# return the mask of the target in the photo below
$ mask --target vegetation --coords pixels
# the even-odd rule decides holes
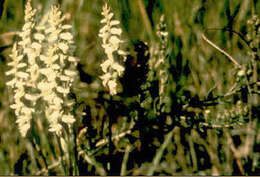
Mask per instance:
[[[30,1],[2,0],[0,4],[0,111],[0,175],[260,175],[260,113],[259,90],[260,24],[259,10],[260,5],[259,1],[225,0],[192,0],[116,0],[105,1],[95,0],[88,1],[80,0],[33,0],[30,7]]]

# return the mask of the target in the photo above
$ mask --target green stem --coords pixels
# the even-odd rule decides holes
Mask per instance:
[[[108,168],[110,176],[112,172],[111,164],[112,166],[111,160],[112,162],[112,147],[113,149],[112,142],[112,125],[113,113],[114,112],[112,111],[111,111],[109,115],[109,123],[108,128],[109,126],[109,134],[108,132],[109,140],[109,156],[110,162],[108,164]],[[112,100],[112,96],[110,96],[110,103],[112,104]],[[113,110],[113,105],[112,105],[112,109]]]
[[[156,169],[162,157],[163,153],[165,149],[171,141],[175,129],[173,129],[173,130],[169,132],[166,136],[164,141],[162,145],[157,152],[153,160],[152,165],[148,171],[147,175],[150,176],[151,176],[155,173],[154,172]]]

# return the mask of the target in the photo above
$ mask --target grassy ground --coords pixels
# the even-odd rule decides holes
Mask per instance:
[[[43,174],[58,175],[69,174],[92,175],[118,174],[129,175],[145,175],[149,174],[162,175],[260,175],[260,147],[258,86],[259,58],[251,58],[252,48],[243,40],[246,36],[250,29],[247,22],[255,14],[259,14],[260,5],[259,1],[225,0],[181,0],[110,0],[109,4],[117,19],[121,21],[125,46],[131,56],[138,59],[139,54],[144,55],[146,48],[142,47],[142,51],[134,51],[137,44],[143,44],[149,47],[157,45],[159,41],[156,35],[156,27],[162,13],[165,17],[169,39],[166,50],[166,59],[169,63],[168,70],[170,74],[167,87],[170,100],[167,113],[159,112],[155,113],[151,105],[145,108],[141,108],[138,98],[143,96],[138,88],[135,94],[127,94],[125,90],[117,96],[110,97],[102,85],[99,77],[102,73],[100,66],[105,57],[98,34],[100,28],[101,12],[104,1],[96,0],[57,0],[33,0],[33,7],[41,9],[44,13],[52,3],[59,3],[62,10],[73,27],[76,48],[75,56],[81,60],[78,69],[80,75],[73,89],[78,105],[75,109],[77,120],[74,126],[71,143],[74,150],[71,154],[75,160],[63,159],[57,141],[57,137],[47,132],[46,123],[42,120],[35,121],[35,129],[28,138],[22,138],[19,134],[14,113],[9,107],[12,101],[12,91],[5,86],[6,78],[4,74],[9,57],[10,47],[17,38],[13,33],[22,29],[23,21],[23,12],[25,1],[9,0],[1,0],[0,5],[0,106],[0,174],[38,175]],[[233,57],[242,66],[238,68],[230,59],[202,38],[203,34],[211,41]],[[111,127],[113,136],[117,136],[112,143],[104,142],[109,133]],[[242,75],[237,74],[243,68],[247,74]],[[152,96],[152,90],[148,96],[153,100],[159,95]],[[258,42],[256,55],[260,56]],[[130,79],[143,76],[134,75]],[[81,112],[86,112],[85,116],[81,116]],[[126,82],[122,81],[123,89]],[[255,39],[259,40],[259,34]],[[152,84],[151,90],[155,89]]]

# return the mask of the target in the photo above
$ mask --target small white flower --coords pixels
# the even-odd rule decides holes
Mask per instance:
[[[63,122],[69,124],[73,124],[75,122],[75,118],[71,115],[63,115],[62,120]]]
[[[34,33],[34,39],[39,40],[37,41],[41,41],[45,39],[44,35],[40,33],[36,33],[35,35]]]
[[[59,105],[63,103],[63,100],[61,98],[57,97],[56,97],[53,99],[54,103],[59,104]]]
[[[73,27],[70,25],[64,25],[63,24],[62,29],[67,30],[67,29],[71,29]]]
[[[46,29],[45,28],[45,33],[48,34],[53,32],[57,30],[56,29],[55,27],[50,27]]]
[[[21,107],[17,104],[14,104],[10,105],[10,108],[13,109],[18,109],[16,108]]]
[[[116,86],[117,88],[117,84],[115,80],[109,80],[108,82],[108,86],[110,90],[111,95],[115,95],[117,93]]]
[[[101,64],[102,71],[106,73],[107,71],[108,73],[108,68],[113,64],[113,60],[109,59],[105,61]]]
[[[34,113],[34,109],[26,107],[24,107],[21,109],[21,113],[26,114],[24,115],[28,115],[32,113],[33,111]]]
[[[25,137],[27,133],[30,128],[30,123],[26,123],[28,124],[23,124],[23,125],[19,127],[19,130],[23,138],[24,137]]]
[[[52,64],[54,65],[51,65],[51,68],[55,70],[59,70],[61,68],[60,65],[56,64]]]
[[[63,128],[61,124],[57,123],[53,124],[51,124],[49,130],[51,132],[55,132],[59,137],[61,134],[62,128]]]
[[[111,20],[114,14],[112,13],[110,13],[105,17],[109,20]]]
[[[40,55],[39,57],[41,61],[45,61],[49,58],[44,55]]]
[[[42,93],[43,98],[49,105],[49,108],[47,109],[52,109],[50,107],[52,106],[50,104],[52,104],[55,97],[57,97],[57,95],[56,94],[51,91],[53,90],[46,90],[46,91]],[[57,107],[56,107],[57,109],[59,108]]]
[[[15,74],[17,71],[17,70],[18,69],[14,68],[4,73],[8,76],[9,75]]]
[[[119,76],[121,76],[123,74],[124,70],[125,70],[123,66],[117,63],[113,63],[111,66],[113,69],[117,71]]]
[[[35,101],[38,99],[38,95],[35,95],[25,94],[25,98],[28,100]]]
[[[76,74],[76,72],[72,70],[65,70],[64,73],[66,76],[75,76]]]
[[[60,111],[58,110],[56,110],[52,112],[49,116],[50,120],[52,119],[56,120],[60,115]]]
[[[53,75],[52,70],[51,68],[43,68],[39,70],[40,73],[48,77],[48,76]]]
[[[63,52],[63,53],[67,53],[67,52],[69,48],[69,46],[67,44],[63,43],[59,43],[58,46]]]
[[[61,81],[70,81],[71,79],[71,78],[67,76],[61,75],[60,78]]]
[[[53,43],[51,42],[55,42],[59,39],[58,38],[57,34],[53,34],[53,32],[48,38],[48,42]]]
[[[99,77],[102,79],[102,84],[106,87],[108,82],[112,77],[111,73],[107,72],[109,73],[106,73]]]
[[[29,77],[29,74],[25,72],[20,71],[19,73],[18,71],[16,75],[21,78],[26,79]]]
[[[17,68],[23,68],[28,65],[25,63],[19,63],[17,66]]]
[[[41,49],[42,46],[40,46],[42,45],[36,42],[33,42],[31,46],[33,48],[37,50]]]
[[[16,79],[13,79],[9,81],[5,84],[8,86],[12,87],[13,88],[16,82]]]
[[[109,41],[117,50],[119,47],[119,45],[121,41],[117,36],[111,36],[110,40]]]
[[[118,50],[118,54],[124,56],[128,54],[126,52],[122,50]]]
[[[72,37],[71,33],[67,32],[66,33],[62,33],[60,34],[60,38],[64,40],[72,40],[73,39],[73,35]]]
[[[31,118],[30,114],[24,114],[20,116],[19,117],[16,121],[16,123],[21,124],[19,125],[28,124]]]
[[[68,61],[73,62],[77,62],[77,59],[74,57],[69,56],[68,59]]]
[[[111,26],[114,26],[120,24],[120,21],[116,20],[112,20],[110,23]]]
[[[68,88],[64,88],[59,86],[58,85],[57,90],[59,93],[68,94],[69,93],[69,89]]]
[[[122,31],[120,28],[111,28],[111,34],[117,35],[121,35]]]

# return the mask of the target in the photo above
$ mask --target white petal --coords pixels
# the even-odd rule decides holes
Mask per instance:
[[[120,24],[120,21],[116,20],[112,20],[110,23],[111,26]]]
[[[24,67],[28,65],[25,63],[19,63],[17,66],[17,68],[23,68]]]
[[[75,57],[69,56],[68,59],[68,61],[73,62],[77,62],[77,59]]]
[[[69,88],[64,88],[59,86],[58,85],[57,90],[59,93],[68,94],[69,92]]]
[[[26,115],[28,115],[32,113],[33,111],[34,113],[34,109],[29,108],[25,107],[22,107],[21,112],[22,113]]]
[[[53,100],[55,104],[62,104],[63,102],[63,100],[61,98],[57,97],[56,96]]]
[[[111,30],[111,34],[117,35],[121,35],[122,31],[120,28],[112,28]]]
[[[61,81],[70,81],[70,77],[61,75],[60,77],[59,77]]]
[[[22,107],[17,104],[13,104],[11,105],[10,106],[11,109],[16,109],[20,107]]]
[[[4,73],[7,75],[7,76],[13,74],[17,72],[17,69],[16,68],[12,68],[12,69]]]
[[[32,26],[32,22],[28,22],[24,24],[22,28],[23,31],[27,31],[26,30],[31,28]]]
[[[69,48],[69,46],[67,44],[63,43],[59,43],[58,46],[63,52],[63,53],[67,53],[67,52]]]
[[[21,71],[17,73],[17,76],[21,78],[26,79],[28,76],[29,78],[29,74]]]
[[[45,39],[44,35],[40,33],[36,33],[35,35],[34,33],[34,39],[41,41]]]
[[[102,83],[105,87],[107,84],[107,83],[111,78],[112,77],[110,73],[107,73],[99,77],[102,79]]]
[[[66,70],[64,71],[65,75],[69,76],[73,76],[72,77],[76,75],[77,73],[74,71],[70,70]]]
[[[119,55],[125,56],[127,53],[126,52],[122,50],[119,50],[117,51]]]
[[[52,67],[51,68],[55,70],[57,70],[61,68],[58,64],[54,64],[50,66]]]
[[[103,34],[101,33],[105,33],[109,30],[109,26],[106,25],[102,27],[99,32],[99,33]]]
[[[54,27],[50,27],[52,28],[47,28],[45,31],[46,34],[53,32],[56,30]]]
[[[41,44],[34,42],[33,42],[31,46],[32,48],[37,49],[41,49]]]
[[[62,118],[62,120],[64,123],[71,124],[75,122],[75,118],[71,115],[64,115]]]
[[[44,55],[40,55],[40,60],[43,61],[47,60],[49,58]]]
[[[60,38],[64,40],[72,40],[73,38],[72,34],[68,32],[66,33],[62,33],[60,34]]]
[[[41,68],[39,72],[44,75],[48,76],[48,75],[52,74],[52,69],[50,68],[42,68],[42,70]]]
[[[53,42],[58,40],[58,35],[56,34],[51,34],[48,39],[48,42]]]
[[[108,14],[107,18],[110,19],[112,18],[114,14],[112,12]]]
[[[107,23],[107,22],[106,18],[105,18],[101,20],[100,23]]]
[[[108,69],[108,67],[112,65],[113,61],[114,60],[108,60],[104,61],[101,65],[102,71],[106,73]]]
[[[57,59],[58,61],[59,55],[54,55],[52,58],[52,62],[55,62]]]
[[[117,63],[114,63],[112,66],[112,68],[116,70],[118,72],[119,76],[123,73],[125,69],[124,68],[123,66]]]
[[[25,137],[27,133],[30,128],[30,124],[28,123],[24,124],[23,125],[19,127],[19,130],[23,138],[24,137]]]
[[[60,116],[60,111],[53,111],[49,116],[50,119],[56,119]],[[51,121],[52,120],[50,120],[50,121]]]
[[[63,29],[67,30],[65,29],[71,29],[73,27],[70,25],[63,25],[62,28]]]
[[[60,38],[64,40],[72,40],[73,38],[72,34],[68,32],[64,33],[62,33],[60,34]]]
[[[59,135],[60,135],[62,129],[62,125],[58,123],[54,125],[51,125],[49,129],[50,132],[54,132]]]
[[[11,87],[15,87],[14,86],[16,82],[16,79],[12,79],[11,81],[6,82],[6,85]]]
[[[121,41],[118,37],[114,36],[112,36],[109,41],[110,41],[110,43],[114,45],[118,45]]]
[[[108,84],[109,90],[111,95],[115,95],[117,92],[116,88],[117,84],[115,81],[116,80],[110,80],[109,82],[108,80]]]
[[[28,100],[34,101],[38,99],[38,96],[36,95],[25,94],[25,98]]]

